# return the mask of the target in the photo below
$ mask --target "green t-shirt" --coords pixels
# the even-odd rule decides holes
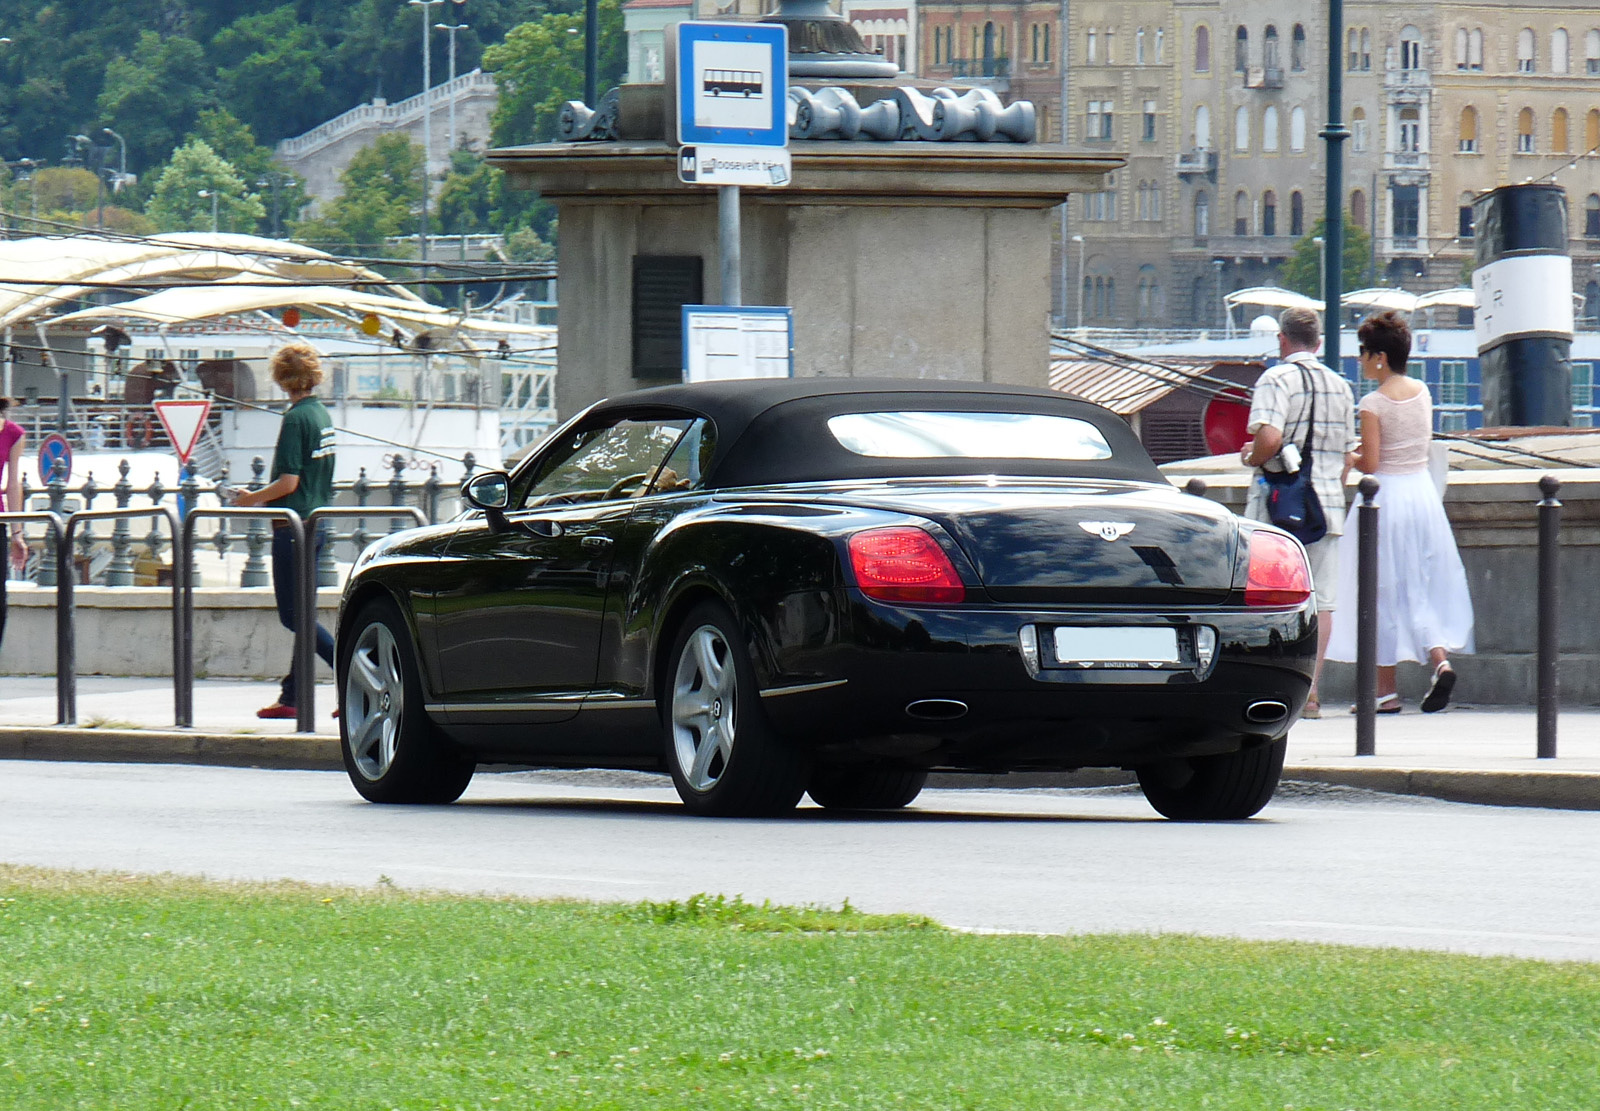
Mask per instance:
[[[311,396],[294,403],[285,413],[276,446],[270,477],[273,481],[285,473],[299,476],[299,484],[295,492],[268,504],[293,510],[303,517],[313,510],[330,504],[333,500],[334,444],[335,433],[327,410],[316,396]]]

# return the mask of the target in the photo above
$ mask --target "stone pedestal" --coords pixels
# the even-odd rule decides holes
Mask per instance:
[[[792,144],[794,181],[788,188],[742,191],[744,302],[794,308],[796,375],[882,376],[1046,385],[1051,301],[1051,210],[1074,192],[1098,189],[1124,159],[1038,144],[798,141]],[[705,303],[720,301],[716,190],[678,182],[674,149],[659,140],[536,145],[491,152],[491,162],[509,174],[512,188],[536,189],[560,207],[561,318],[557,402],[563,417],[599,398],[666,381],[632,374],[632,259],[652,255],[699,256],[703,261]]]

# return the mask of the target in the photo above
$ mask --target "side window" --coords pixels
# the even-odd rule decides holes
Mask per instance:
[[[701,419],[693,422],[677,444],[658,473],[649,492],[655,494],[697,490],[702,488],[716,445],[715,429],[709,421]]]
[[[687,418],[667,420],[623,420],[609,425],[572,432],[541,463],[516,508],[522,509],[594,502],[643,495],[667,455],[672,451],[693,421]]]

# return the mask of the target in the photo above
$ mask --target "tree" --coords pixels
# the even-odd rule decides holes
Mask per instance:
[[[254,131],[272,141],[303,132],[328,117],[330,108],[319,66],[324,45],[313,29],[301,23],[293,6],[286,5],[268,13],[243,17],[217,35],[212,44],[215,57],[228,60],[217,72],[218,93]]]
[[[143,31],[130,57],[114,59],[106,68],[104,86],[97,103],[100,111],[127,142],[129,158],[133,164],[148,166],[161,162],[193,126],[201,108],[209,101],[214,72],[201,46],[194,40],[179,36],[164,38],[152,31]]]
[[[484,50],[482,68],[495,74],[501,95],[492,122],[494,141],[499,145],[553,140],[562,103],[582,97],[584,82],[584,51],[581,14],[551,14],[513,28],[503,42]],[[620,80],[626,68],[626,39],[618,0],[599,0],[600,39],[597,87],[602,93]]]
[[[202,139],[220,156],[236,168],[246,185],[256,189],[267,212],[260,229],[262,234],[276,234],[297,220],[310,201],[302,178],[284,169],[274,161],[272,151],[259,144],[252,129],[225,108],[202,110],[195,129],[187,140]]]
[[[293,235],[296,240],[341,249],[357,248],[360,252],[375,255],[384,253],[386,238],[416,233],[422,193],[423,151],[403,133],[396,132],[381,136],[354,156],[341,177],[342,192],[320,217],[298,224]]]
[[[1297,242],[1294,255],[1284,264],[1279,277],[1285,287],[1311,297],[1322,296],[1321,271],[1321,249],[1314,239],[1323,235],[1324,220],[1318,219],[1308,234]],[[1363,286],[1370,252],[1369,234],[1347,214],[1344,219],[1344,253],[1341,280],[1343,291],[1349,291]]]
[[[155,185],[146,213],[162,231],[211,230],[212,198],[199,196],[202,191],[217,194],[218,231],[254,232],[265,211],[259,197],[250,191],[234,166],[218,156],[206,142],[196,139],[179,148]]]

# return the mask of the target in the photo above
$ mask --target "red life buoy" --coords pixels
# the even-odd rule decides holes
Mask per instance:
[[[123,430],[123,447],[135,450],[146,450],[150,445],[153,434],[153,426],[149,415],[129,413],[125,418]]]

